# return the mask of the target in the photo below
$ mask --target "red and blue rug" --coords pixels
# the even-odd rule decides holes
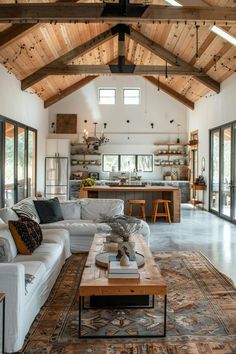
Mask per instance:
[[[86,258],[86,254],[74,254],[68,259],[61,272],[48,300],[35,320],[27,337],[22,353],[33,354],[71,354],[75,353],[108,354],[216,354],[236,354],[236,290],[230,281],[215,268],[200,252],[160,252],[155,255],[155,259],[168,285],[168,305],[167,338],[129,338],[117,339],[113,338],[105,339],[78,339],[78,286]],[[155,309],[124,309],[104,310],[96,309],[86,311],[83,321],[82,332],[87,335],[100,334],[112,335],[137,334],[156,334],[162,330],[163,322],[162,314],[158,311],[162,306],[162,299],[157,298]]]

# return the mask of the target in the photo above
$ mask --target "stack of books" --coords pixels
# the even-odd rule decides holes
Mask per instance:
[[[129,265],[125,266],[121,266],[119,261],[110,261],[109,263],[108,274],[108,278],[111,279],[139,279],[140,277],[138,270],[137,262],[135,261],[130,261]]]

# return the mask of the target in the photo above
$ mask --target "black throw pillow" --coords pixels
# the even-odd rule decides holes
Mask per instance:
[[[54,197],[56,198],[45,200],[33,200],[34,204],[39,216],[41,225],[42,224],[51,223],[58,221],[64,220],[61,208],[60,203],[57,197]]]

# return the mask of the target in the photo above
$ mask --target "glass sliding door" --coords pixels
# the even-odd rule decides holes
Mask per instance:
[[[34,196],[36,192],[36,132],[32,130],[28,130],[28,184],[27,182],[28,188],[28,196]]]
[[[231,158],[232,130],[231,125],[226,127],[222,128],[221,135],[221,179],[220,177],[221,182],[220,187],[221,191],[220,214],[225,217],[230,218],[231,216],[231,207],[232,203],[231,190],[231,162],[232,162]]]
[[[0,207],[8,207],[21,200],[29,196],[35,195],[36,189],[36,155],[37,135],[37,131],[24,125],[11,120],[0,115]]]
[[[4,206],[7,206],[5,207],[12,206],[15,202],[15,127],[13,124],[9,123],[5,123],[4,140],[5,142],[4,151],[4,201],[5,199]]]
[[[25,128],[19,127],[17,129],[17,197],[16,195],[17,202],[23,199],[27,196],[26,194],[27,190],[26,181],[26,132]]]
[[[217,130],[211,132],[211,160],[210,158],[211,164],[210,185],[210,209],[217,212],[219,211],[219,199],[220,187],[219,183],[220,179],[220,131],[218,128]]]
[[[232,182],[231,186],[232,200],[232,219],[236,224],[236,123],[234,123],[233,126],[233,140],[232,144],[233,148],[232,159]]]
[[[230,221],[236,222],[236,121],[213,130],[210,133],[210,142],[211,140],[210,151],[210,191],[209,210]]]

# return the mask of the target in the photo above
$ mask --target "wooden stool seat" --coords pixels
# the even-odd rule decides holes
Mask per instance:
[[[169,205],[167,205],[171,202],[170,200],[160,199],[155,199],[154,201],[153,199],[152,216],[152,222],[155,223],[157,217],[166,217],[166,222],[167,220],[170,224],[171,222],[171,221],[169,209]],[[159,205],[163,205],[163,212],[159,212],[158,209]]]
[[[140,219],[146,220],[145,206],[146,202],[145,200],[128,200],[128,216],[132,216],[133,210],[133,205],[139,205],[139,209],[140,215],[137,216],[135,215],[137,218],[142,218]]]

